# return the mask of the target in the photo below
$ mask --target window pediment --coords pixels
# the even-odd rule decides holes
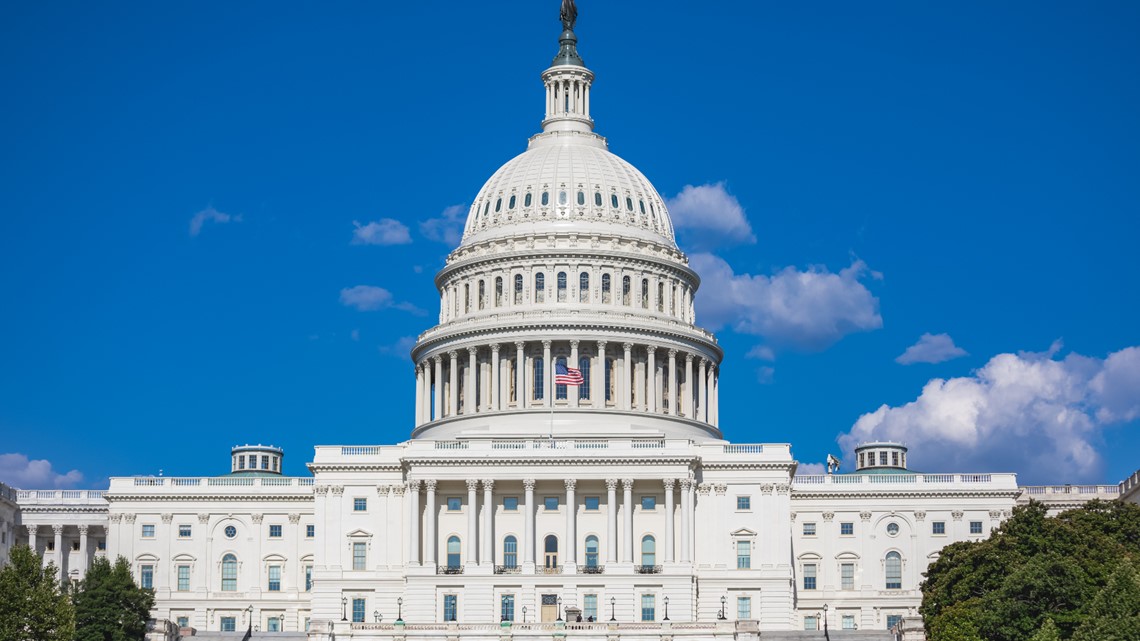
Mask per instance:
[[[362,529],[356,529],[345,534],[347,538],[370,538],[374,535],[372,533]]]
[[[747,528],[741,528],[737,530],[730,533],[730,536],[740,538],[750,537],[754,537],[758,535],[758,533],[754,531]]]

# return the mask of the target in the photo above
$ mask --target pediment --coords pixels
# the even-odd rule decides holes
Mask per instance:
[[[754,531],[747,528],[741,528],[737,530],[730,533],[730,536],[737,537],[755,537],[758,533]]]
[[[347,533],[345,537],[352,538],[365,538],[372,537],[373,534],[363,529],[358,528]]]

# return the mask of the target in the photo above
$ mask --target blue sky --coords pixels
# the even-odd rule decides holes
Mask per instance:
[[[698,321],[717,330],[724,349],[721,422],[727,437],[738,442],[790,442],[799,461],[816,463],[864,438],[903,438],[922,471],[1016,471],[1028,483],[1116,482],[1140,466],[1140,254],[1134,249],[1140,236],[1140,6],[1135,3],[765,3],[583,2],[577,31],[584,60],[598,74],[591,105],[598,130],[671,201],[681,243],[706,280],[698,298]],[[432,281],[471,199],[496,167],[523,150],[543,115],[539,74],[557,50],[557,1],[480,3],[4,3],[0,13],[0,395],[0,479],[19,486],[98,486],[114,474],[222,474],[231,444],[260,441],[286,447],[286,472],[302,474],[315,444],[398,442],[411,431],[414,383],[407,339],[434,324],[437,303]],[[364,308],[343,289],[370,286]]]

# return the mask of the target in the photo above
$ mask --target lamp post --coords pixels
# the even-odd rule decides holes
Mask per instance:
[[[342,596],[342,621],[347,621],[346,612],[347,602],[348,600],[346,596]]]
[[[611,597],[610,602],[611,600],[611,617],[610,622],[616,622],[616,597]]]
[[[403,623],[402,616],[402,597],[398,597],[397,601],[398,607],[398,617],[396,621],[399,625]]]
[[[668,611],[669,597],[665,596],[663,600],[664,606],[664,614],[663,621],[669,621]]]
[[[718,618],[721,620],[727,620],[725,607],[726,608],[727,599],[724,595],[720,599],[721,606],[721,610]]]
[[[562,616],[562,600],[560,596],[556,600],[558,611],[557,610],[558,615],[556,621],[563,621]]]
[[[248,622],[251,626],[252,625],[252,621],[253,605],[251,604],[247,607],[246,612],[247,610],[248,619],[247,624]]]
[[[522,608],[523,619],[523,623],[527,623],[527,606],[523,605]]]
[[[828,622],[828,616],[827,618],[828,610],[828,604],[825,603],[823,606],[823,620],[825,636],[825,640],[829,641]]]
[[[374,619],[376,623],[380,623],[382,621],[382,617],[381,613],[377,610],[374,610]]]

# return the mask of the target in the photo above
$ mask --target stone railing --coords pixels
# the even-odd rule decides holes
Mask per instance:
[[[1108,498],[1116,498],[1121,492],[1120,486],[1114,485],[1064,485],[1060,486],[1024,486],[1020,488],[1023,492],[1032,497],[1055,495],[1096,495]]]
[[[80,503],[106,505],[104,498],[104,490],[14,490],[14,499],[21,504],[49,504],[62,503],[71,504]]]
[[[634,568],[635,573],[640,574],[660,574],[662,571],[662,565],[635,565]]]
[[[575,638],[604,641],[626,635],[635,635],[639,638],[680,638],[730,640],[739,638],[736,633],[747,633],[749,638],[756,638],[757,626],[756,621],[725,621],[692,622],[617,622],[613,621],[583,622],[560,621],[539,623],[535,622],[505,621],[497,623],[462,623],[452,622],[430,623],[378,623],[362,622],[345,624],[334,620],[334,630],[369,631],[381,637],[437,639],[458,637],[467,638],[483,638],[496,641],[507,636],[550,639],[563,637],[567,631],[572,631]]]
[[[871,485],[897,485],[901,486],[924,485],[968,487],[986,485],[1012,489],[1016,487],[1016,475],[1004,473],[986,474],[845,474],[823,475],[798,475],[793,478],[793,486],[798,490],[819,490],[826,486],[841,486],[845,488],[864,487]]]
[[[211,488],[211,491],[218,491],[222,488],[235,488],[231,491],[246,491],[250,488],[304,488],[308,490],[314,485],[314,479],[310,477],[263,477],[223,476],[221,477],[117,477],[111,479],[111,489],[107,491],[113,494],[123,491],[138,491],[145,488],[168,488],[174,491],[189,491],[193,488]]]

